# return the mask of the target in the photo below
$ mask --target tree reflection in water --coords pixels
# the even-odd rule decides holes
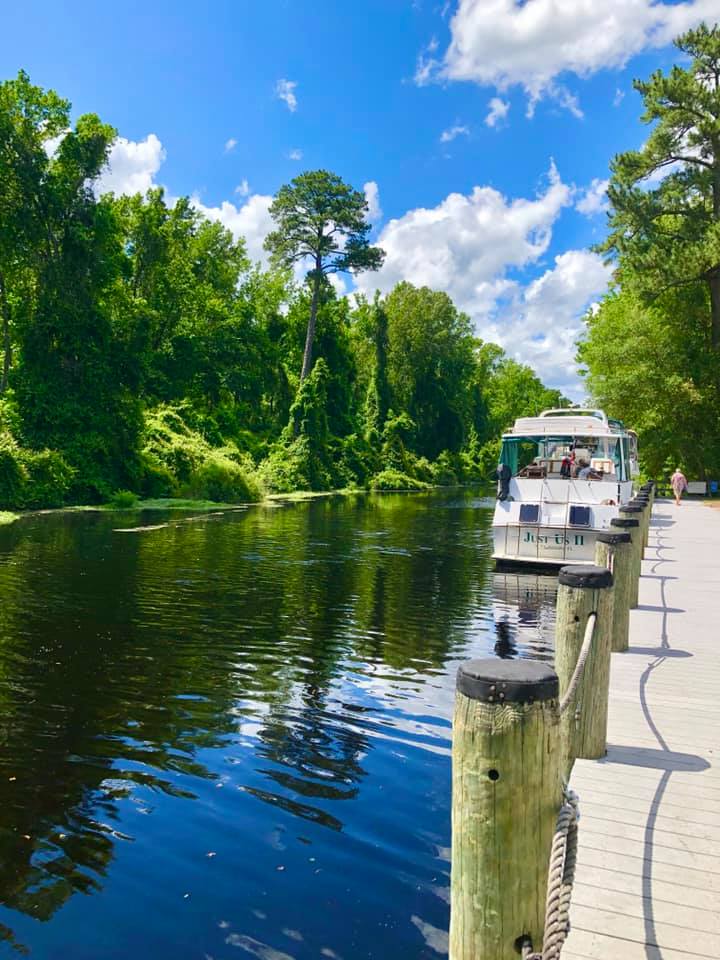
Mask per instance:
[[[8,946],[82,957],[211,955],[231,944],[262,943],[294,956],[371,954],[382,921],[384,950],[436,956],[418,931],[447,926],[446,869],[436,859],[449,837],[448,737],[454,673],[447,664],[470,654],[548,655],[541,627],[531,636],[519,629],[525,615],[505,590],[503,617],[494,625],[488,532],[490,512],[468,493],[419,496],[354,497],[225,514],[138,533],[114,533],[115,528],[162,523],[159,515],[62,514],[26,519],[0,531],[0,921]],[[124,936],[116,945],[103,937],[119,923]],[[543,591],[535,616],[542,618],[550,601]],[[193,909],[181,909],[191,888]]]

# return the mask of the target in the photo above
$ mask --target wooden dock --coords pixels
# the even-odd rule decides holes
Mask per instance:
[[[654,505],[649,547],[643,564],[639,607],[630,613],[630,650],[612,655],[607,758],[600,761],[576,760],[571,785],[580,794],[580,848],[571,914],[572,929],[562,954],[564,960],[583,957],[593,960],[689,960],[716,955],[720,928],[720,726],[720,510],[686,500],[679,509],[666,500]]]

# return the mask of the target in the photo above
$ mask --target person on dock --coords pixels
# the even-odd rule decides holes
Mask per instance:
[[[678,466],[672,476],[670,481],[675,499],[675,505],[680,507],[682,494],[686,490],[688,485],[686,478]]]

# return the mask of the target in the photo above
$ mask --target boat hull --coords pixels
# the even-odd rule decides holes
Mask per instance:
[[[508,500],[497,502],[493,519],[493,557],[499,564],[538,565],[559,567],[566,564],[594,563],[596,539],[599,533],[610,529],[612,519],[618,516],[619,504],[629,501],[632,491],[631,481],[620,484],[598,481],[556,480],[513,478],[510,483]],[[532,507],[534,514],[526,523],[522,509]],[[585,523],[574,523],[579,518]]]
[[[533,525],[505,525],[493,527],[493,557],[497,562],[505,565],[514,564],[561,566],[567,564],[594,563],[596,539],[601,530],[597,529],[572,529],[565,527],[556,527]]]

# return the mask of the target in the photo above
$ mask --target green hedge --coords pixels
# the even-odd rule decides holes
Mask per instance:
[[[253,502],[261,499],[263,491],[251,458],[232,444],[214,448],[201,433],[189,427],[183,415],[183,408],[163,405],[147,413],[142,458],[143,471],[142,492],[147,497],[178,497],[209,500],[228,503],[237,502]]]
[[[0,434],[0,508],[35,509],[59,507],[65,504],[76,473],[58,452],[50,450],[34,451],[20,447],[9,433],[4,432]]]

